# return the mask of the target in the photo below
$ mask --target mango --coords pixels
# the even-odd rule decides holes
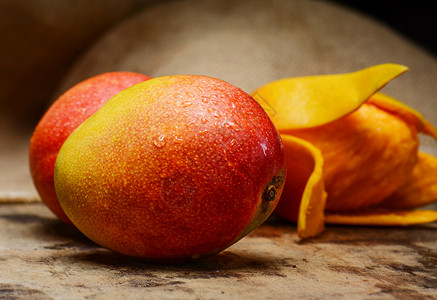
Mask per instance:
[[[92,77],[81,82],[71,88],[64,93],[50,106],[37,125],[30,140],[29,155],[29,160],[31,175],[35,186],[42,200],[47,206],[58,218],[67,223],[72,224],[61,208],[57,199],[54,184],[54,167],[56,158],[59,151],[64,142],[71,133],[82,123],[100,108],[106,101],[119,92],[135,84],[150,79],[150,77],[142,74],[131,72],[109,72]]]
[[[174,75],[155,78],[128,88],[113,97],[70,135],[61,148],[56,160],[54,177],[57,196],[62,209],[75,226],[88,237],[100,245],[118,253],[150,261],[170,262],[191,260],[216,254],[241,239],[265,220],[276,207],[284,185],[286,170],[284,149],[279,133],[261,106],[251,97],[240,89],[222,80],[198,75]]]
[[[404,122],[398,118],[372,105],[364,103],[359,109],[344,117],[325,125],[307,129],[291,130],[286,133],[305,140],[321,150],[324,160],[323,178],[328,196],[325,209],[331,212],[347,211],[371,207],[380,204],[383,200],[405,184],[416,162],[416,155],[419,143],[417,133]]]
[[[419,133],[428,135],[437,139],[437,129],[418,112],[395,99],[380,92],[385,85],[408,70],[406,66],[395,64],[380,64],[350,73],[288,78],[275,81],[262,86],[253,93],[254,98],[266,109],[280,133],[285,145],[288,169],[300,170],[287,178],[282,198],[274,213],[283,218],[296,222],[298,235],[302,238],[314,237],[323,231],[325,224],[404,226],[428,223],[437,221],[437,211],[417,209],[437,201],[437,157],[419,151]]]

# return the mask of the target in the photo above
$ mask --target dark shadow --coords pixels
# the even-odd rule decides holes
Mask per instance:
[[[414,226],[403,227],[389,226],[391,227],[377,226],[364,226],[326,225],[325,231],[319,236],[311,239],[300,241],[303,244],[325,243],[349,245],[357,245],[364,244],[369,245],[373,244],[384,245],[391,245],[395,244],[400,245],[408,245],[413,243],[430,242],[437,242],[437,234],[436,236],[437,225],[435,222],[430,224],[426,224]]]
[[[9,210],[5,205],[0,215],[0,220],[4,220],[17,226],[25,229],[29,234],[28,236],[34,237],[39,240],[49,240],[53,241],[53,245],[52,249],[75,248],[98,248],[99,246],[94,243],[81,233],[78,229],[71,225],[65,223],[50,214],[47,208],[41,203],[32,203],[30,204],[8,204],[10,208]],[[26,209],[22,208],[26,205]],[[59,243],[55,242],[59,239]]]
[[[293,259],[275,259],[257,254],[255,252],[247,253],[235,252],[231,250],[226,250],[216,255],[211,257],[188,262],[159,263],[141,260],[124,256],[105,249],[96,249],[96,251],[78,254],[74,254],[68,258],[79,261],[117,271],[131,275],[138,275],[157,276],[152,273],[157,271],[172,274],[173,278],[194,279],[235,278],[245,277],[248,274],[261,274],[265,276],[286,277],[281,270],[287,267],[296,268],[296,265]]]

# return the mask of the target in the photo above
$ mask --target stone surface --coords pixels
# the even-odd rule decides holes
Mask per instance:
[[[255,299],[437,299],[437,224],[407,228],[353,227],[329,226],[320,237],[303,242],[298,241],[295,225],[273,218],[245,238],[216,256],[192,263],[178,264],[151,264],[121,256],[95,245],[75,229],[59,221],[40,203],[4,204],[0,205],[0,299]]]

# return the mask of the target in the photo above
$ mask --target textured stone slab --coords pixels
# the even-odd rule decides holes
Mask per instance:
[[[323,235],[313,240],[299,243],[294,225],[273,218],[242,240],[217,256],[190,264],[168,265],[151,264],[127,258],[104,249],[91,242],[74,229],[60,222],[40,203],[0,204],[0,299],[204,299],[280,299],[298,297],[308,299],[344,298],[349,299],[435,299],[437,295],[437,224],[408,228],[328,227]]]

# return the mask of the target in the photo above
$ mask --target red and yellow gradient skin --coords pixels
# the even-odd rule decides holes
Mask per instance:
[[[285,154],[280,136],[267,114],[255,100],[240,89],[224,81],[204,76],[184,75],[155,78],[127,89],[117,94],[70,136],[60,150],[55,166],[55,184],[60,203],[66,214],[76,227],[95,242],[116,252],[152,261],[176,261],[199,258],[217,253],[236,242],[264,221],[276,207],[285,181]]]
[[[31,138],[29,153],[29,160],[31,173],[34,184],[41,198],[54,214],[66,223],[72,224],[63,211],[59,204],[56,196],[53,177],[55,161],[59,151],[64,142],[71,133],[81,124],[99,109],[106,101],[119,92],[133,85],[144,81],[151,78],[145,75],[131,72],[111,72],[95,76],[79,83],[60,96],[50,107],[37,125]]]

